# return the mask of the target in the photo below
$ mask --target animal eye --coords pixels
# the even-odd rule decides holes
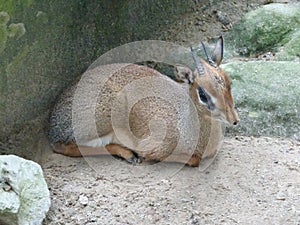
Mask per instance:
[[[212,99],[211,97],[203,88],[199,87],[197,89],[199,97],[201,102],[206,105],[209,110],[212,111],[216,108],[215,104]]]
[[[198,91],[200,99],[202,102],[207,103],[208,101],[207,96],[204,90],[200,87],[198,87]]]

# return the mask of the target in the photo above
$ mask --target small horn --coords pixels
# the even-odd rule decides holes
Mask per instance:
[[[203,67],[198,59],[198,57],[195,51],[192,47],[192,46],[190,47],[193,59],[196,65],[196,67],[198,71],[199,75],[204,75],[205,71],[204,73],[204,69]]]
[[[211,66],[215,67],[216,68],[217,68],[217,64],[213,61],[210,55],[208,55],[206,48],[203,42],[201,40],[201,44],[205,54],[207,58],[207,60]]]

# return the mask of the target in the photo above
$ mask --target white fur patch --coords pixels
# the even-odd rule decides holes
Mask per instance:
[[[114,133],[112,132],[107,135],[94,139],[93,139],[82,144],[82,145],[92,147],[102,147],[107,145],[111,143],[112,143],[114,135]]]

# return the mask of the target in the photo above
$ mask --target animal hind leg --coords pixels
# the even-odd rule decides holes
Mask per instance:
[[[57,153],[62,154],[68,156],[74,157],[78,157],[82,156],[81,152],[79,151],[78,147],[75,143],[71,142],[72,143],[56,143],[54,147],[53,146],[53,151]]]
[[[73,142],[65,144],[66,143],[56,143],[53,149],[55,151],[54,152],[68,156],[74,157],[89,156],[107,155],[110,154],[114,156],[117,156],[121,158],[126,160],[128,162],[133,164],[142,162],[141,161],[141,159],[130,150],[117,144],[109,144],[104,147],[93,147],[81,146],[79,147]]]
[[[117,144],[110,144],[105,146],[107,150],[111,155],[116,156],[117,156],[124,159],[128,162],[134,164],[139,163],[141,162],[141,158],[137,156],[134,152],[128,149]]]
[[[108,154],[106,150],[102,148],[96,148],[84,146],[77,147],[79,146],[73,142],[69,142],[71,143],[56,143],[53,149],[54,152],[68,156],[75,157],[87,156],[106,155]]]

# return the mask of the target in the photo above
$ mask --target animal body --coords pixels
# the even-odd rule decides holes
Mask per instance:
[[[232,96],[229,77],[219,66],[223,58],[223,38],[220,36],[211,55],[207,55],[207,60],[195,58],[197,67],[194,71],[183,65],[174,66],[175,81],[153,69],[133,64],[114,64],[97,67],[86,72],[84,84],[80,88],[80,83],[75,84],[66,89],[59,98],[50,116],[50,123],[49,138],[55,152],[70,156],[111,154],[122,158],[132,163],[136,163],[142,160],[149,161],[167,161],[180,162],[192,166],[198,166],[202,158],[214,156],[222,140],[222,123],[235,125],[240,121],[234,106],[234,101]],[[97,93],[93,105],[89,103],[91,89],[89,85],[96,87]],[[103,74],[109,72],[109,76],[100,83],[96,84]],[[138,96],[143,96],[139,100]]]

